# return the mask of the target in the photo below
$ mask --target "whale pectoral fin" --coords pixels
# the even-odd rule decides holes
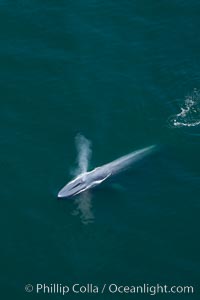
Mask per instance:
[[[113,174],[111,172],[106,176],[105,177],[103,180],[104,181],[105,180]]]
[[[109,173],[109,174],[102,178],[103,179],[97,180],[96,179],[95,184],[99,184],[106,180],[109,176],[111,176],[112,173]]]

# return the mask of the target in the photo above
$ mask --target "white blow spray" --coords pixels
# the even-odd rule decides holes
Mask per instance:
[[[87,138],[80,134],[78,134],[75,138],[75,143],[77,151],[77,163],[78,165],[74,172],[73,172],[76,176],[83,173],[87,172],[92,153],[91,146],[92,143]],[[81,220],[83,224],[87,224],[93,222],[94,216],[92,210],[92,196],[89,190],[79,196],[76,200],[75,198],[74,205],[75,203],[76,207],[72,214],[75,215],[79,215]]]
[[[77,158],[78,168],[76,169],[76,173],[77,175],[80,174],[87,172],[91,156],[91,142],[81,134],[78,134],[75,139],[75,143],[78,155]]]

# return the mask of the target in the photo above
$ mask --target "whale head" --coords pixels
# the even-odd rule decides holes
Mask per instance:
[[[67,184],[60,190],[58,194],[58,198],[65,198],[74,196],[82,192],[92,188],[98,185],[108,178],[111,174],[112,173],[107,172],[107,169],[105,173],[105,171],[98,167],[92,171],[83,173],[71,181]]]
[[[60,198],[71,197],[80,193],[86,189],[87,189],[87,186],[85,178],[86,174],[85,173],[80,175],[73,180],[71,181],[67,184],[60,190],[58,194],[58,198]]]

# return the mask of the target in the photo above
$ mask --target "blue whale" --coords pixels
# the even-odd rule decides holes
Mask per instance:
[[[60,190],[58,194],[58,198],[65,198],[74,196],[92,188],[100,184],[104,181],[110,177],[115,175],[125,170],[129,167],[135,162],[141,159],[155,150],[156,146],[154,145],[135,151],[127,155],[121,157],[111,162],[96,168],[93,171],[85,172],[79,175],[74,179],[67,184]]]

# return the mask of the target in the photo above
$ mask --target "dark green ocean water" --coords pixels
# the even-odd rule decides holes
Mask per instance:
[[[147,299],[154,296],[127,294],[80,294],[56,295],[28,293],[23,288],[27,284],[46,283],[72,284],[79,283],[134,285],[141,284],[194,285],[195,295],[157,295],[155,299],[199,299],[200,263],[200,193],[199,189],[200,167],[199,159],[200,147],[200,126],[190,126],[191,115],[184,116],[185,126],[170,126],[169,118],[180,113],[187,95],[200,87],[200,1],[173,0],[114,1],[38,0],[22,1],[0,0],[0,24],[1,38],[0,57],[1,75],[0,121],[1,205],[1,299],[122,299]],[[77,155],[74,143],[76,133],[81,133],[92,142],[92,155],[90,168],[101,165],[130,152],[154,144],[162,145],[157,153],[147,158],[127,173],[122,174],[115,183],[104,185],[91,192],[85,217],[75,198],[70,200],[57,200],[57,192],[73,177],[69,174],[75,167]],[[194,112],[196,121],[200,120],[198,109]]]

